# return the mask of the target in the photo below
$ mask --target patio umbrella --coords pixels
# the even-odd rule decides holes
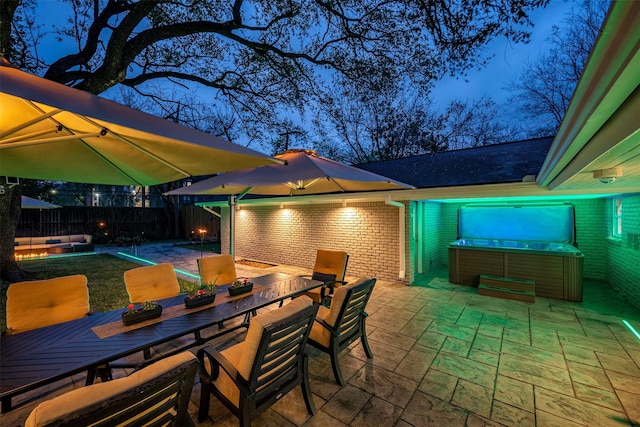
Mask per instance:
[[[36,199],[27,196],[21,195],[21,209],[37,209],[40,211],[38,214],[38,225],[40,229],[39,231],[41,234],[42,221],[41,216],[41,209],[52,209],[61,208],[62,206],[55,204]],[[29,244],[30,250],[32,245],[32,239],[35,229],[34,231],[33,225],[30,226],[31,232],[29,238],[30,239]]]
[[[266,155],[207,134],[142,112],[76,89],[35,76],[10,67],[6,61],[1,61],[0,69],[0,175],[14,177],[118,185],[153,185],[193,176],[206,175],[279,162]]]
[[[21,198],[21,209],[51,209],[60,208],[60,205],[54,204],[22,195]]]
[[[318,155],[313,150],[289,150],[284,153],[274,156],[287,164],[281,164],[240,170],[219,175],[167,193],[171,195],[243,194],[272,195],[305,195],[329,193],[407,189],[413,186],[367,171],[350,166]]]
[[[275,157],[286,164],[271,165],[225,173],[167,193],[169,195],[231,195],[229,204],[233,207],[236,195],[254,194],[261,195],[290,195],[294,196],[331,193],[408,189],[414,187],[410,185],[320,156],[313,150],[289,150]],[[230,253],[233,254],[234,238],[234,219],[235,211],[230,216]]]

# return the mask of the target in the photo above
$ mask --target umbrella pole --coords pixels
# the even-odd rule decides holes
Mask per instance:
[[[229,195],[229,203],[230,211],[229,215],[230,227],[229,234],[230,232],[229,245],[229,252],[232,257],[236,256],[235,255],[235,229],[236,199],[236,195]]]

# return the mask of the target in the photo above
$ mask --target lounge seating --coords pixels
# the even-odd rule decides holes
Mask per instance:
[[[339,386],[344,386],[345,382],[340,369],[338,357],[340,352],[355,340],[360,338],[366,355],[369,359],[373,357],[366,335],[366,320],[367,314],[364,310],[372,292],[376,279],[361,279],[354,283],[336,289],[330,309],[321,305],[309,337],[309,344],[330,355],[334,376]]]
[[[320,288],[314,289],[305,293],[308,296],[315,302],[321,304],[325,296],[333,293],[335,288],[345,284],[344,279],[346,272],[349,257],[347,253],[342,251],[317,250],[315,265],[313,270],[312,279],[324,282],[324,285]]]
[[[235,263],[232,255],[220,255],[216,256],[211,256],[200,258],[197,261],[202,284],[215,284],[220,285],[233,283],[237,278],[236,274]]]
[[[89,314],[90,310],[89,295],[87,284],[87,277],[83,275],[73,275],[50,279],[21,282],[17,282],[10,285],[7,291],[6,312],[6,319],[7,327],[11,333],[18,333],[47,326],[81,318]]]
[[[156,265],[140,267],[125,271],[124,275],[124,279],[130,302],[135,303],[142,303],[146,301],[154,301],[177,296],[180,292],[180,286],[175,272],[171,263],[162,263]]]
[[[75,234],[73,235],[45,236],[31,237],[19,237],[14,239],[14,252],[29,251],[45,251],[51,253],[94,251],[94,245],[92,242],[92,236],[87,234]]]
[[[126,377],[77,389],[42,403],[35,407],[26,420],[25,427],[56,426],[130,426],[167,425],[179,427],[193,424],[187,411],[197,369],[197,360],[191,352],[184,352],[156,362]]]
[[[204,421],[208,415],[211,392],[235,415],[239,418],[241,426],[250,426],[253,419],[294,388],[301,384],[306,407],[309,413],[315,414],[315,407],[309,384],[305,345],[319,305],[312,303],[311,299],[303,296],[295,299],[283,307],[257,315],[251,321],[245,341],[219,352],[211,347],[199,350],[197,354],[200,363],[201,393],[198,421]]]

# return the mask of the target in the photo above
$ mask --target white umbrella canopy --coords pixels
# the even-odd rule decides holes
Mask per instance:
[[[22,195],[21,198],[21,209],[50,209],[61,208],[61,206],[59,205],[47,202]]]
[[[313,150],[289,150],[275,157],[286,162],[285,164],[271,165],[226,173],[165,193],[169,195],[230,195],[229,202],[231,208],[229,232],[230,236],[230,254],[234,255],[235,245],[235,195],[255,194],[260,195],[290,195],[295,196],[332,193],[409,189],[415,187],[404,183],[319,156]]]
[[[167,193],[171,195],[242,194],[246,193],[261,195],[307,195],[329,193],[408,189],[414,187],[410,185],[367,171],[343,164],[321,156],[311,150],[288,150],[288,152],[274,156],[287,164],[271,165],[225,173]]]
[[[3,60],[0,69],[0,175],[37,179],[117,185],[153,185],[173,181],[191,176],[199,176],[270,164],[280,163],[269,156],[210,135],[142,112],[76,89],[29,74],[9,66]]]

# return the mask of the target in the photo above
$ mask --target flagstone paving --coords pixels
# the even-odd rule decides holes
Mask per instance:
[[[311,389],[318,411],[314,417],[308,416],[299,388],[293,391],[260,416],[253,425],[295,426],[520,426],[640,426],[640,342],[622,323],[623,318],[640,330],[640,312],[612,291],[603,292],[601,283],[585,281],[585,299],[580,303],[537,298],[535,303],[525,303],[480,296],[474,288],[448,284],[447,269],[443,268],[434,273],[419,276],[415,286],[379,281],[368,306],[367,334],[375,358],[367,359],[359,340],[341,354],[340,362],[347,385],[340,387],[335,383],[328,356],[310,348]],[[195,261],[201,253],[168,245],[146,245],[138,249],[138,255],[159,262],[169,261],[185,272],[197,272]],[[237,420],[212,396],[210,417],[198,426],[237,426]],[[265,270],[238,264],[238,275],[250,277],[280,271],[291,274],[307,274],[307,269],[280,265]],[[20,425],[34,406],[45,398],[37,395],[32,402],[0,417],[0,425]],[[211,341],[213,346],[224,347],[243,339],[243,332]],[[81,375],[71,384],[56,384],[49,388],[52,396],[84,383]],[[190,409],[194,422],[197,417],[199,384],[194,387]],[[172,348],[170,344],[154,350],[162,352]]]

